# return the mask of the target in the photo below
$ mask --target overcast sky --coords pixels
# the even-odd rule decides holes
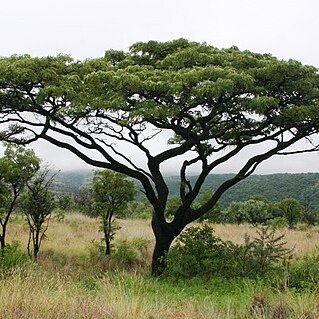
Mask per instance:
[[[182,37],[193,41],[204,42],[220,48],[235,46],[257,52],[270,53],[281,59],[295,59],[307,64],[319,67],[319,0],[313,0],[218,0],[164,0],[160,1],[146,0],[89,0],[11,0],[1,2],[0,21],[0,56],[29,53],[34,56],[56,55],[60,53],[69,54],[76,59],[93,58],[103,56],[105,49],[126,49],[135,42],[152,40],[165,41]],[[261,166],[257,173],[298,172],[319,171],[319,155],[315,154],[281,158],[274,158]],[[81,168],[85,166],[76,158],[45,143],[39,143],[33,147],[39,156],[59,169]],[[231,164],[219,172],[231,172],[237,169]]]

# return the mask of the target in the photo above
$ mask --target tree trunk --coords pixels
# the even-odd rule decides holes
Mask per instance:
[[[40,248],[39,235],[40,237],[40,230],[38,229],[36,229],[35,239],[33,244],[34,248],[33,255],[34,255],[34,259],[37,260],[38,255]]]
[[[6,232],[8,223],[12,213],[16,202],[19,192],[20,191],[14,190],[14,196],[11,203],[9,208],[3,221],[1,221],[2,233],[0,237],[0,241],[1,249],[4,249],[6,245]]]
[[[153,253],[152,260],[151,272],[153,276],[160,276],[164,271],[166,267],[166,264],[165,257],[170,247],[173,240],[174,239],[166,238],[156,238],[156,241]]]
[[[0,238],[1,246],[2,251],[5,247],[5,238],[1,236]]]
[[[110,255],[111,251],[110,245],[110,241],[109,238],[105,238],[105,255],[108,256]]]
[[[2,225],[2,234],[0,236],[1,249],[4,249],[6,244],[5,242],[6,238],[6,224]]]
[[[167,229],[163,229],[160,225],[156,220],[156,218],[153,218],[152,222],[152,226],[155,236],[156,242],[155,240],[155,245],[153,253],[152,260],[151,272],[153,276],[157,276],[161,275],[164,271],[166,267],[166,264],[165,257],[174,239],[174,236],[167,231]]]

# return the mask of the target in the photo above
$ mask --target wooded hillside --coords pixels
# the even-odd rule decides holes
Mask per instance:
[[[319,208],[319,173],[304,173],[302,174],[282,174],[260,175],[253,175],[226,192],[221,198],[220,203],[222,206],[226,206],[233,201],[243,201],[248,199],[250,195],[257,194],[263,195],[274,202],[288,197],[292,197],[297,199],[303,203],[311,203],[314,207]],[[77,170],[79,171],[62,172],[58,174],[55,189],[61,192],[76,192],[82,186],[88,184],[91,180],[94,173],[90,170]],[[232,174],[213,174],[208,176],[207,180],[205,184],[205,189],[215,189]],[[177,195],[179,191],[179,178],[176,176],[169,176],[167,179],[170,190],[170,195]],[[190,178],[190,181],[195,180],[195,176]]]

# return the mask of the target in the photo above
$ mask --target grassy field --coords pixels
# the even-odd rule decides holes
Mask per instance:
[[[149,276],[149,264],[153,242],[153,238],[149,222],[144,220],[119,220],[121,228],[116,235],[116,240],[123,242],[143,238],[144,247],[137,261],[123,263],[119,260],[102,258],[98,251],[98,243],[101,235],[98,221],[76,214],[69,214],[62,223],[52,219],[47,235],[49,236],[44,242],[38,263],[29,262],[22,267],[10,270],[0,280],[0,319],[59,318],[63,319],[80,318],[111,318],[126,319],[143,318],[147,319],[168,318],[230,318],[271,318],[275,319],[296,318],[319,318],[319,294],[315,292],[298,292],[279,285],[275,286],[262,280],[213,278],[209,279],[174,280],[167,278],[156,279]],[[303,230],[284,230],[289,247],[294,247],[294,258],[300,258],[306,254],[314,252],[319,241],[319,227]],[[215,225],[216,236],[236,242],[242,242],[245,232],[253,236],[255,231],[250,226]],[[25,249],[27,241],[27,229],[23,220],[17,217],[10,225],[8,232],[8,242],[19,241],[21,249]]]

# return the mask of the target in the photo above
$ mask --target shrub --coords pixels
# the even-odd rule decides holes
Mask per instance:
[[[90,248],[90,260],[95,263],[93,264],[100,263],[109,268],[128,268],[130,269],[134,267],[144,266],[147,262],[148,258],[148,251],[149,241],[145,239],[141,238],[135,238],[131,240],[125,239],[116,241],[112,250],[112,254],[107,256],[105,255],[104,250],[104,244],[97,241],[92,241],[92,244]]]
[[[238,265],[240,265],[242,275],[252,277],[265,275],[270,271],[274,270],[280,260],[284,260],[292,250],[285,247],[286,243],[283,239],[284,235],[277,236],[275,229],[269,226],[267,227],[261,227],[257,229],[257,237],[252,240],[246,235],[244,244],[240,246],[235,252]]]
[[[289,286],[300,290],[306,289],[312,291],[318,291],[319,287],[319,255],[306,255],[302,259],[291,264],[289,270]]]
[[[176,245],[172,247],[166,258],[167,262],[167,273],[175,277],[213,276],[217,275],[227,277],[252,277],[264,276],[269,272],[274,270],[279,261],[284,259],[291,250],[287,249],[283,240],[284,235],[276,236],[275,230],[268,227],[258,228],[257,237],[251,240],[246,234],[244,244],[240,245],[228,241],[224,241],[214,235],[214,231],[212,227],[205,225],[201,227],[191,227],[181,234],[177,240]]]
[[[14,242],[11,244],[6,246],[4,249],[0,250],[0,276],[4,276],[5,275],[11,270],[14,268],[21,267],[26,264],[29,260],[29,258],[27,254],[22,252],[20,249],[19,244],[18,242]]]
[[[111,258],[115,261],[117,265],[127,267],[142,265],[145,263],[148,244],[147,240],[140,238],[136,238],[129,241],[127,239],[116,241],[115,248]]]
[[[168,273],[176,277],[191,277],[200,275],[201,276],[209,276],[228,273],[233,271],[232,269],[234,260],[234,256],[229,248],[228,244],[215,236],[213,228],[206,224],[200,227],[193,227],[189,228],[181,234],[177,240],[176,245],[172,247],[167,256],[167,269]]]
[[[62,222],[65,218],[65,213],[66,211],[60,208],[57,208],[53,210],[53,219],[57,220],[58,222]]]

